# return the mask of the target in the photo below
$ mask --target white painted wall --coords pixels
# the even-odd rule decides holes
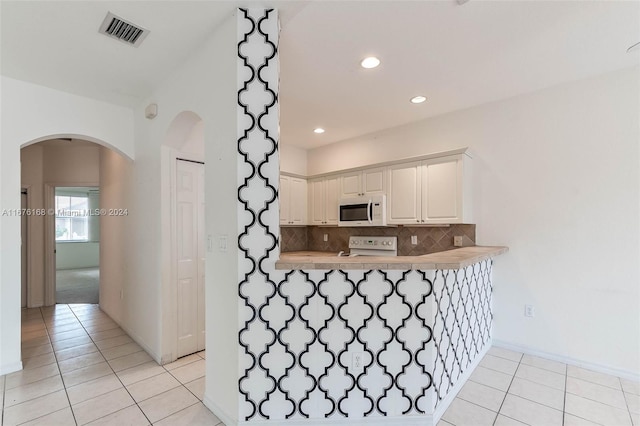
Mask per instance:
[[[140,309],[144,309],[149,302],[142,301],[129,296],[137,294],[136,287],[144,285],[132,280],[132,270],[138,259],[145,258],[135,249],[136,237],[135,229],[136,219],[141,222],[140,226],[144,226],[144,216],[138,214],[131,189],[134,176],[134,165],[131,160],[108,148],[101,148],[100,157],[100,206],[104,209],[127,209],[128,214],[124,216],[101,216],[100,221],[101,246],[100,255],[100,308],[126,329],[131,328],[131,312],[135,310],[134,303],[140,303]],[[154,334],[131,334],[139,343],[147,348],[153,343]]]
[[[56,243],[56,270],[79,269],[97,267],[99,266],[99,251],[100,242],[66,242],[64,243]]]
[[[186,139],[181,147],[180,151],[196,155],[196,156],[204,159],[204,146],[203,142],[204,138],[204,121],[199,121],[193,125]]]
[[[640,374],[640,271],[637,263],[640,258],[640,169],[639,164],[640,70],[636,67],[457,112],[309,151],[309,175],[468,146],[473,154],[474,208],[478,245],[509,245],[509,253],[495,259],[495,340],[558,357],[618,371],[622,374]],[[536,318],[523,317],[525,303],[535,305]]]
[[[307,176],[307,151],[298,147],[280,144],[279,146],[280,160],[280,171],[283,172],[295,174],[303,176]]]
[[[133,134],[133,120],[130,109],[89,99],[2,76],[0,80],[1,99],[0,112],[0,196],[0,209],[20,209],[20,147],[35,141],[47,139],[56,136],[77,136],[82,139],[104,143],[132,157],[134,153]],[[2,216],[0,223],[0,375],[20,368],[20,284],[20,224],[20,218]]]
[[[58,186],[86,186],[78,184],[91,183],[97,183],[99,180],[99,164],[100,146],[94,144],[89,146],[76,146],[72,145],[66,146],[45,146],[43,162],[45,183],[52,183]]]
[[[162,297],[170,283],[169,267],[163,261],[170,246],[170,216],[159,213],[170,210],[170,176],[171,162],[168,147],[162,145],[174,118],[184,111],[191,111],[202,119],[202,131],[205,143],[205,185],[207,234],[216,238],[221,235],[228,236],[228,252],[208,252],[206,259],[206,290],[207,366],[205,402],[217,415],[236,421],[238,410],[238,358],[237,329],[234,325],[238,317],[237,294],[237,258],[236,207],[237,201],[236,164],[236,86],[236,30],[235,17],[230,16],[212,35],[199,52],[194,55],[146,101],[135,110],[136,128],[136,177],[133,183],[136,211],[134,244],[137,250],[136,265],[132,265],[132,279],[139,286],[135,294],[125,294],[125,302],[128,297],[136,308],[127,321],[134,333],[152,337],[148,342],[158,359],[166,359],[171,343],[166,340],[175,324],[168,321],[164,311],[171,309],[173,301]],[[144,107],[151,102],[158,103],[159,115],[153,120],[144,119]],[[194,132],[193,139],[199,136]]]

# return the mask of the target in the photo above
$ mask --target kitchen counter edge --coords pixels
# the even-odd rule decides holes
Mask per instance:
[[[471,246],[418,256],[379,257],[375,256],[340,257],[317,251],[317,256],[312,252],[289,252],[281,253],[280,259],[274,264],[277,270],[368,270],[395,270],[399,269],[404,270],[414,269],[419,270],[429,270],[460,269],[508,252],[508,247],[496,246]]]

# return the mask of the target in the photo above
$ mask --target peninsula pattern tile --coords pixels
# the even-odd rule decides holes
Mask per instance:
[[[222,422],[201,403],[204,393],[205,351],[182,358],[171,364],[160,366],[96,305],[58,305],[48,308],[22,309],[23,370],[0,377],[0,426],[26,425],[55,426],[98,425],[147,425],[151,424],[224,426]]]

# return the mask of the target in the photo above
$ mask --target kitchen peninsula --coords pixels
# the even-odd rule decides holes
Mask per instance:
[[[443,269],[461,269],[504,253],[509,250],[505,247],[472,246],[417,256],[408,256],[386,257],[369,256],[349,257],[338,256],[334,253],[310,251],[302,251],[281,253],[280,259],[276,264],[276,269],[404,269],[434,270]]]
[[[279,286],[279,294],[288,300],[295,315],[291,324],[305,324],[315,337],[308,353],[321,360],[325,355],[334,360],[318,370],[317,382],[330,384],[319,398],[331,406],[330,400],[341,414],[350,417],[385,417],[390,424],[435,425],[446,410],[491,345],[493,313],[492,306],[492,278],[493,258],[508,251],[506,247],[469,246],[420,255],[344,257],[332,252],[302,250],[282,253],[274,268],[285,274]],[[310,372],[321,366],[310,363]]]

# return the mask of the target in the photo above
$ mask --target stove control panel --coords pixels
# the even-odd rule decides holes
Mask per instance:
[[[358,236],[351,236],[349,239],[349,248],[351,249],[368,250],[366,249],[375,250],[380,250],[397,251],[397,237],[380,237]]]

